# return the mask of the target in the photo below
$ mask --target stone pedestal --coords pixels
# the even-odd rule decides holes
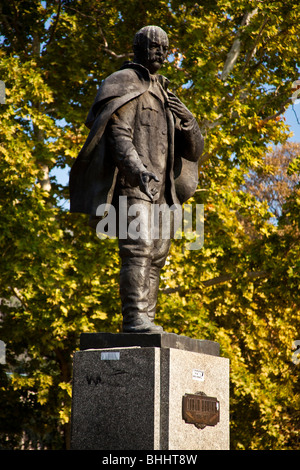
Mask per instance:
[[[73,450],[229,450],[229,360],[219,356],[219,344],[210,341],[198,340],[172,334],[124,334],[92,333],[81,335],[81,350],[75,353],[74,357],[71,446]],[[207,425],[201,429],[193,423],[187,422],[183,418],[183,397],[187,394],[201,394],[218,399],[219,419],[216,425]]]

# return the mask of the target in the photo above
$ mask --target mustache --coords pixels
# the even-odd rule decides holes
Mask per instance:
[[[153,62],[158,62],[163,63],[165,59],[162,55],[155,55],[150,59],[152,63]]]

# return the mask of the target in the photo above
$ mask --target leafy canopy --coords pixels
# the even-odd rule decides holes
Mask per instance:
[[[0,339],[6,343],[6,364],[0,365],[0,399],[1,403],[0,438],[2,448],[69,448],[72,354],[77,349],[80,333],[86,331],[119,331],[121,322],[118,289],[119,261],[116,240],[99,240],[87,226],[85,217],[68,213],[68,185],[59,184],[55,176],[58,170],[68,171],[88,135],[83,123],[101,80],[132,58],[131,46],[134,33],[145,24],[157,24],[167,31],[170,39],[170,54],[162,72],[169,78],[172,88],[195,115],[205,136],[205,149],[199,172],[199,187],[192,202],[205,205],[205,246],[199,251],[186,251],[185,239],[174,242],[161,282],[158,317],[165,330],[193,337],[219,341],[223,355],[231,359],[231,449],[295,449],[299,438],[299,365],[292,361],[292,345],[299,333],[299,203],[299,146],[285,146],[290,131],[282,116],[291,99],[294,81],[299,78],[298,56],[300,8],[297,2],[270,0],[158,1],[123,0],[3,1],[0,8],[0,79],[6,83],[6,104],[0,106],[0,194],[1,298]],[[284,194],[279,183],[283,180],[287,189]]]

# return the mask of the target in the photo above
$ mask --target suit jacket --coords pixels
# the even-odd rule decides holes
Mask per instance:
[[[114,73],[102,82],[93,105],[87,117],[86,125],[91,129],[86,141],[71,169],[69,185],[70,193],[70,211],[85,213],[95,217],[98,205],[112,202],[118,176],[118,167],[110,145],[108,141],[108,125],[113,115],[129,103],[136,103],[137,115],[135,121],[139,127],[141,122],[140,107],[138,103],[145,93],[149,91],[151,81],[149,71],[139,64],[127,63],[118,71]],[[166,123],[168,146],[168,167],[170,186],[171,202],[181,204],[189,199],[195,192],[198,181],[198,160],[203,150],[203,138],[195,119],[187,130],[177,122],[170,110],[166,108]],[[158,75],[158,79],[166,92],[167,90],[167,79]],[[137,153],[138,158],[142,156]]]

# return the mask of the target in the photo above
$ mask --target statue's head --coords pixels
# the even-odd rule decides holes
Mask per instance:
[[[159,70],[167,56],[169,43],[167,35],[164,30],[157,26],[146,26],[139,30],[135,35],[133,45],[134,57],[134,61],[144,66],[153,74]]]

